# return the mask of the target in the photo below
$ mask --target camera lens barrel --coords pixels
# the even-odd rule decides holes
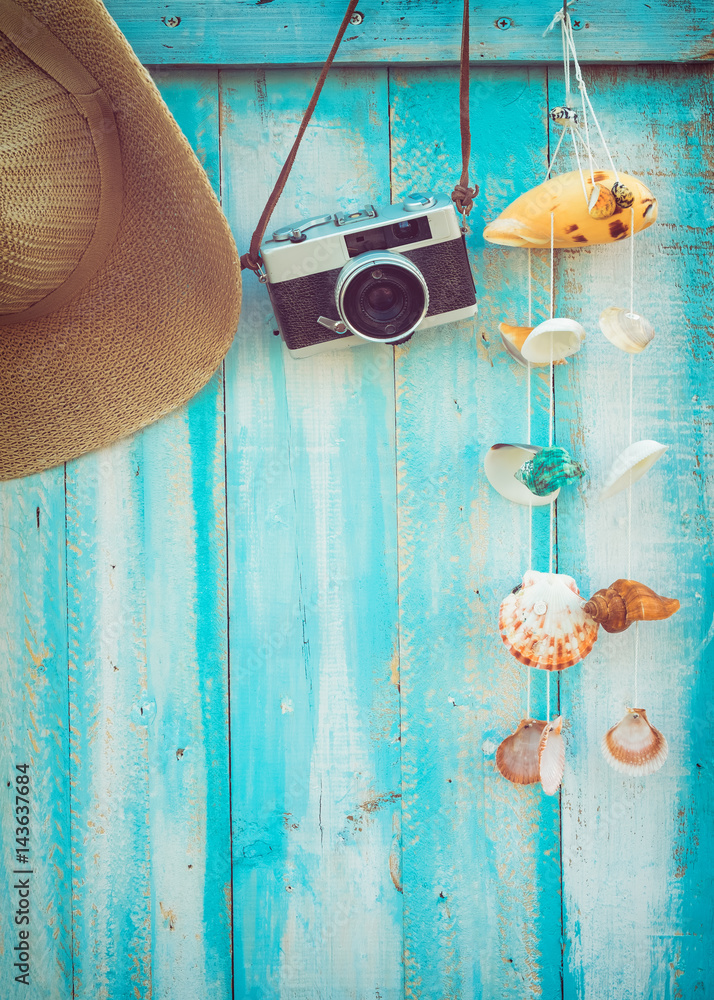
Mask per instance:
[[[397,344],[407,340],[425,317],[429,302],[428,286],[420,270],[410,259],[401,254],[388,251],[374,251],[353,258],[340,270],[335,289],[335,299],[338,313],[350,331],[369,341]]]

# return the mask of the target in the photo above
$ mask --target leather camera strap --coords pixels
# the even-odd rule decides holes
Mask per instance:
[[[317,82],[311,99],[302,120],[297,136],[264,209],[251,239],[249,251],[240,257],[241,269],[249,268],[259,275],[261,271],[260,246],[272,214],[283,190],[298,151],[300,143],[310,121],[326,78],[350,20],[359,0],[350,0],[349,4],[334,42]],[[460,179],[451,196],[462,216],[470,213],[473,203],[473,199],[478,193],[478,186],[468,187],[468,170],[471,146],[469,107],[469,0],[464,0],[460,62],[460,120],[462,155],[462,171]]]

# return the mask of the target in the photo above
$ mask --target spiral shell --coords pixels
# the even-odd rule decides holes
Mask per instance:
[[[606,219],[613,215],[617,208],[617,204],[614,195],[603,185],[595,185],[588,197],[588,210],[591,217],[598,220]]]
[[[598,626],[583,610],[583,603],[574,580],[565,574],[551,574],[529,570],[524,575],[522,584],[502,601],[499,613],[499,628],[502,640],[512,654],[524,665],[549,670],[562,670],[582,660],[590,651],[597,637]]]
[[[622,773],[639,776],[654,773],[665,763],[668,753],[668,744],[662,733],[650,724],[643,708],[628,708],[626,714],[621,721],[606,733],[601,744],[602,753],[611,767]]]
[[[613,185],[611,190],[617,205],[622,208],[628,208],[634,204],[635,197],[632,191],[625,185],[616,181]]]
[[[561,734],[563,717],[559,716],[546,724],[543,730],[539,746],[539,764],[540,780],[545,794],[554,795],[561,783],[564,771],[565,759],[565,748],[563,738]]]
[[[617,307],[607,307],[600,315],[599,324],[604,336],[615,346],[628,353],[638,353],[644,350],[654,337],[654,330],[652,326],[644,317]]]
[[[516,730],[504,739],[499,746],[496,753],[496,765],[499,771],[507,780],[517,784],[531,784],[540,780],[539,747],[542,733],[545,726],[545,721],[530,719],[522,719]]]
[[[537,496],[546,496],[563,486],[576,481],[584,475],[584,467],[579,463],[573,461],[566,449],[556,446],[542,449],[531,458],[527,460],[515,474],[516,478]]]
[[[636,581],[625,579],[618,579],[609,588],[598,590],[584,606],[583,611],[610,633],[618,633],[624,631],[635,621],[650,621],[667,619],[679,610],[680,604],[677,599],[662,597],[646,586]]]

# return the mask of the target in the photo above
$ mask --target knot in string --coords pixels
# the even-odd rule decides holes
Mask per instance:
[[[465,215],[469,214],[473,206],[473,199],[478,195],[479,191],[478,185],[471,187],[461,183],[457,183],[454,188],[451,194],[451,198],[460,214]]]

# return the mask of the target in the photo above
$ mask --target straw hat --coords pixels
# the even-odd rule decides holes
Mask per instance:
[[[229,346],[237,325],[240,306],[240,268],[232,236],[205,174],[145,70],[99,0],[0,0],[0,480],[36,472],[107,444],[146,425],[186,401],[209,380]]]

